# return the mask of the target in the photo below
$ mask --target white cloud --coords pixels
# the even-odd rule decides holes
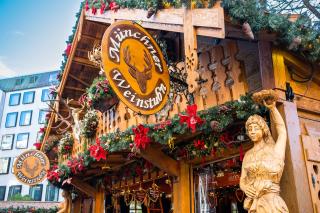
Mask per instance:
[[[12,34],[16,36],[24,36],[25,35],[24,32],[19,31],[17,30],[18,31],[13,31]]]
[[[0,55],[0,78],[4,78],[11,77],[17,75],[17,73],[13,70],[8,67],[5,63],[4,61],[4,57],[1,57]]]

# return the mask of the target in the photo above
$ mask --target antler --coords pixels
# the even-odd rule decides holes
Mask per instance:
[[[71,126],[72,128],[73,123],[72,114],[72,110],[70,106],[69,105],[70,101],[72,101],[72,99],[68,99],[65,101],[62,97],[61,99],[61,95],[58,94],[59,99],[57,100],[53,100],[56,102],[60,102],[60,101],[67,107],[68,111],[68,115],[65,117],[61,114],[50,104],[48,104],[48,106],[52,112],[54,112],[58,117],[58,121],[60,121],[60,123],[56,126],[51,128],[56,130],[58,134],[62,134],[66,132]],[[66,125],[66,127],[64,128],[60,128],[64,125]],[[68,120],[72,119],[71,122]]]
[[[149,55],[147,53],[145,49],[144,50],[144,60],[146,64],[145,63],[143,72],[147,72],[151,70],[152,66],[151,59]]]
[[[129,51],[129,46],[128,46],[126,47],[125,47],[123,51],[124,55],[124,59],[125,63],[129,66],[129,71],[132,76],[132,77],[136,78],[136,74],[138,71],[136,67],[130,63],[131,59],[130,50]]]

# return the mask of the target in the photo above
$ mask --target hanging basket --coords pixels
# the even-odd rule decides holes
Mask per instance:
[[[118,97],[114,96],[115,97],[107,98],[106,98],[98,102],[93,104],[93,108],[100,111],[102,113],[106,112],[108,110],[118,103],[119,101]]]

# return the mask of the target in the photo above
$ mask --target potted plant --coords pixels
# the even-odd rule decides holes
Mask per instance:
[[[108,80],[104,78],[106,77],[100,76],[96,78],[95,78],[91,86],[87,89],[85,94],[83,94],[79,100],[80,104],[86,105],[100,111],[100,112],[104,112],[106,111],[119,102],[119,100],[114,92],[111,87],[108,81]]]
[[[69,132],[68,132],[60,139],[59,144],[59,154],[63,155],[70,154],[72,151],[72,149],[74,141],[72,134]]]

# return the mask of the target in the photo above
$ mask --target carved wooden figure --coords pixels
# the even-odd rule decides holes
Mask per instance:
[[[240,187],[245,193],[247,197],[244,202],[244,208],[248,210],[249,213],[284,213],[289,211],[284,201],[279,195],[280,189],[279,183],[283,172],[287,134],[286,128],[283,120],[275,105],[275,98],[269,96],[269,102],[266,94],[273,94],[269,91],[263,91],[258,94],[254,94],[257,96],[265,96],[260,98],[266,107],[270,110],[271,118],[275,124],[278,137],[275,143],[271,135],[269,128],[263,118],[257,115],[250,116],[246,123],[247,134],[254,143],[254,147],[245,154],[243,161],[240,182]]]
[[[60,203],[59,207],[59,211],[56,213],[70,213],[71,211],[71,202],[72,204],[71,196],[69,192],[65,190],[63,190],[62,195],[64,199],[65,200],[61,203]]]

